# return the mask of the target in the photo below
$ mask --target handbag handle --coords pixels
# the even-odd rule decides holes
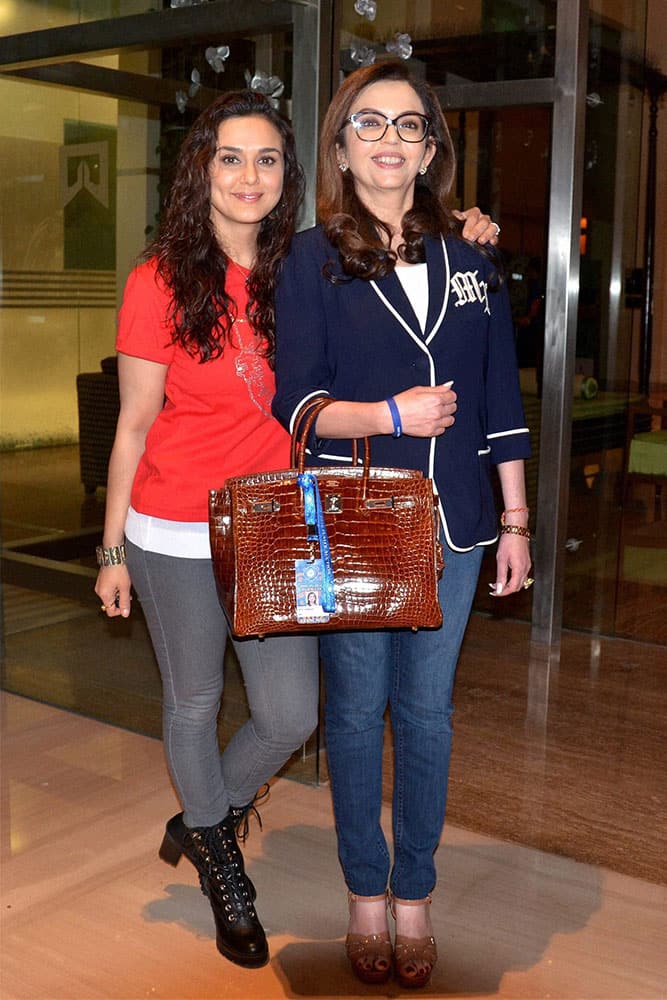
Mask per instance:
[[[323,409],[337,401],[329,396],[322,396],[312,404],[306,403],[302,409],[308,408],[306,416],[302,418],[300,412],[297,416],[292,434],[290,466],[298,468],[299,473],[303,473],[305,467],[307,439],[315,421]],[[363,492],[365,496],[370,470],[371,455],[370,448],[370,441],[368,437],[363,437]],[[352,439],[352,466],[358,465],[358,439]],[[298,447],[298,466],[297,463],[297,445]]]

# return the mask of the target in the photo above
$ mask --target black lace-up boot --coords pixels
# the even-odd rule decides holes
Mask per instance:
[[[211,904],[216,926],[216,941],[218,949],[226,958],[244,967],[260,967],[268,962],[268,946],[264,931],[254,908],[255,889],[245,870],[243,858],[235,836],[236,820],[231,811],[220,823],[213,826],[188,828],[184,823],[182,812],[169,820],[159,854],[164,861],[176,867],[182,853],[189,859],[198,871],[202,890]]]

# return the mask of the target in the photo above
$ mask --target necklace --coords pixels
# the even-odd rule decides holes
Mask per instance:
[[[245,267],[237,262],[231,258],[228,258],[228,266],[234,270],[242,276],[244,280],[247,280],[250,275],[251,268]]]

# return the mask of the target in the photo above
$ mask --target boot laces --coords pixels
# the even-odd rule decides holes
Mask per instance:
[[[230,923],[244,917],[256,918],[241,853],[236,841],[233,831],[221,824],[214,827],[192,829],[191,833],[192,839],[206,863],[206,881],[211,889],[214,889],[225,912],[225,917]]]
[[[268,797],[270,793],[270,786],[267,781],[259,790],[249,804],[243,807],[232,807],[231,811],[235,821],[237,838],[241,843],[245,843],[249,834],[250,828],[249,824],[250,816],[254,815],[262,832],[263,826],[261,816],[257,806],[263,803]]]

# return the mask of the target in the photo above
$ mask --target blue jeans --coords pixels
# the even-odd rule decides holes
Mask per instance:
[[[436,879],[434,856],[444,824],[452,733],[452,692],[457,662],[477,583],[483,549],[458,554],[445,547],[445,569],[438,588],[444,623],[438,630],[328,633],[321,636],[320,649],[325,668],[326,698],[326,744],[331,780],[340,860],[349,890],[362,896],[383,894],[388,882],[395,896],[408,899],[422,899],[433,889]],[[381,825],[384,713],[389,704],[394,740],[394,780],[392,821],[394,856],[390,877],[390,855]]]
[[[316,637],[295,635],[233,641],[243,676],[251,717],[238,729],[221,754],[218,743],[217,720],[223,688],[223,668],[228,626],[218,598],[210,559],[185,559],[144,551],[130,542],[126,543],[128,567],[148,625],[163,682],[163,742],[169,770],[184,811],[184,822],[189,826],[210,826],[220,821],[232,807],[246,806],[260,786],[275,774],[316,727],[318,717],[319,663]]]

